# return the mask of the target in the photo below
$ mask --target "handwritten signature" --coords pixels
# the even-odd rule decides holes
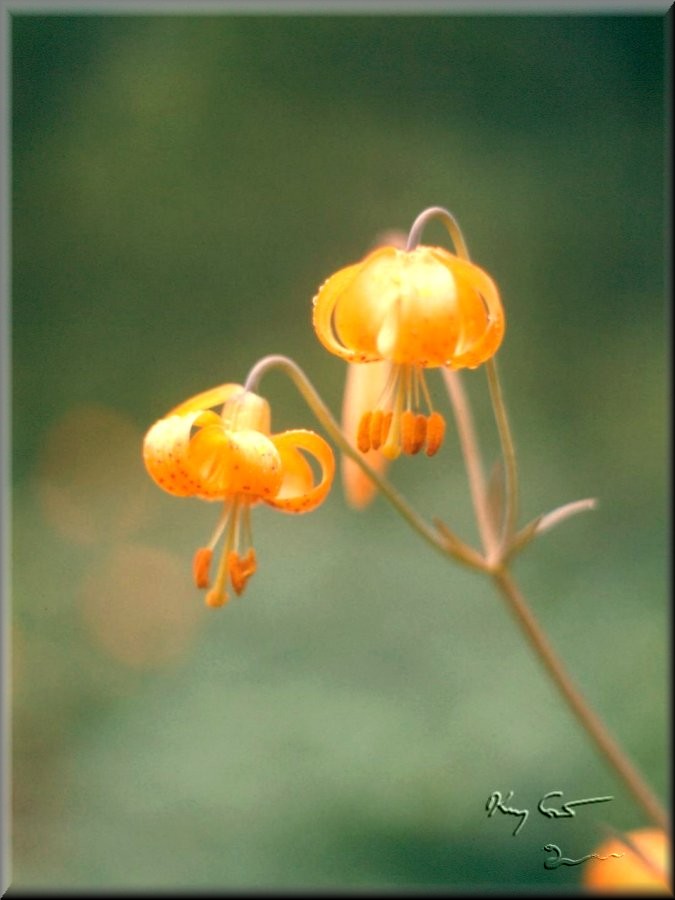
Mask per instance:
[[[576,813],[573,807],[610,801],[615,799],[611,796],[587,798],[562,802],[559,809],[554,806],[544,804],[552,798],[562,798],[564,792],[555,790],[547,793],[542,797],[537,806],[538,811],[549,818],[557,818],[574,817]],[[515,791],[509,791],[507,797],[503,798],[501,792],[495,790],[489,797],[486,804],[489,819],[497,811],[508,815],[512,815],[521,818],[513,832],[513,836],[517,835],[524,825],[529,815],[529,809],[520,809],[507,805],[511,800]],[[624,853],[612,853],[607,856],[602,856],[592,853],[577,859],[564,857],[559,847],[554,844],[546,844],[543,849],[547,852],[555,855],[546,859],[543,866],[547,869],[555,869],[562,865],[572,866],[580,864],[592,858],[607,860],[610,856],[620,858]]]
[[[563,797],[563,791],[550,791],[542,797],[537,807],[540,812],[550,818],[575,817],[575,811],[570,807],[610,801],[615,798],[611,796],[581,799],[562,803],[561,809],[544,806],[544,802],[552,797]],[[500,791],[494,791],[487,800],[486,809],[490,818],[498,809],[502,813],[522,817],[513,833],[514,837],[520,831],[528,817],[530,811],[526,809],[516,809],[505,805]],[[515,791],[510,791],[504,802],[509,802]]]
[[[557,845],[549,843],[543,847],[545,852],[557,854],[553,857],[548,858],[543,862],[546,869],[554,869],[562,865],[573,866],[578,865],[592,858],[603,860],[613,857],[620,858],[625,854],[614,852],[606,856],[602,856],[592,853],[575,860],[562,856],[562,852]]]
[[[488,813],[488,819],[498,810],[503,813],[522,817],[515,829],[512,835],[516,836],[527,820],[529,813],[529,809],[520,810],[505,806],[502,801],[502,797],[500,791],[495,791],[489,796],[486,806]],[[506,799],[507,802],[510,801],[514,791],[510,791]]]
[[[544,801],[551,797],[562,797],[563,791],[550,791],[539,801],[538,808],[539,811],[550,818],[571,817],[575,817],[575,811],[569,807],[609,801],[613,799],[613,796],[600,797],[583,799],[562,803],[560,811],[554,808],[548,808],[543,806]]]

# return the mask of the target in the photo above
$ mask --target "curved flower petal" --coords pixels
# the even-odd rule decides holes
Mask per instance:
[[[447,358],[453,354],[462,325],[458,301],[458,285],[451,266],[439,260],[429,247],[419,247],[410,252],[399,252],[398,258],[391,260],[388,276],[391,300],[377,337],[377,346],[381,356],[399,364],[428,367],[444,365]]]
[[[227,383],[208,390],[194,396],[175,407],[167,413],[167,417],[174,415],[182,415],[193,412],[197,410],[204,410],[221,405],[238,393],[243,392],[243,386],[231,383]]]
[[[351,283],[344,288],[335,308],[334,322],[337,336],[347,346],[361,352],[366,359],[394,358],[388,346],[384,349],[380,346],[380,336],[385,326],[385,320],[392,315],[397,317],[400,312],[401,302],[409,295],[410,287],[405,276],[405,270],[411,255],[392,247],[380,247],[368,254],[362,262]],[[397,328],[391,341],[395,344]]]
[[[442,248],[422,246],[408,253],[400,253],[399,258],[391,261],[390,282],[397,286],[395,303],[390,300],[377,337],[377,349],[383,357],[396,363],[432,367],[450,365],[456,368],[482,363],[495,352],[503,336],[504,326],[503,312],[496,287],[488,275],[475,265],[452,254]]]
[[[459,313],[463,327],[453,358],[448,362],[453,368],[476,367],[494,355],[500,345],[504,335],[505,325],[504,313],[497,287],[491,277],[482,269],[469,261],[456,257],[452,257],[453,271],[460,287],[458,295],[460,308]],[[447,251],[437,248],[437,252],[449,255]]]
[[[269,404],[265,399],[250,391],[242,391],[233,395],[224,405],[221,415],[222,420],[225,427],[234,431],[249,430],[254,430],[269,436],[271,429],[271,412]]]
[[[216,499],[245,494],[250,502],[260,499],[267,500],[276,496],[282,484],[282,463],[277,449],[268,437],[255,430],[230,431],[219,422],[202,427],[192,438],[188,448],[186,461],[188,469],[199,486],[199,496],[205,499]]]
[[[231,431],[225,428],[220,417],[213,411],[198,410],[185,415],[171,415],[155,423],[145,437],[143,449],[144,462],[150,475],[161,488],[175,496],[194,496],[208,500],[222,499],[235,494],[245,494],[257,500],[275,496],[282,483],[281,463],[278,452],[268,437],[255,430]]]
[[[171,414],[155,423],[146,434],[143,445],[143,456],[146,469],[155,482],[164,490],[176,496],[201,496],[200,480],[191,469],[188,460],[188,450],[192,428],[196,425],[207,425],[220,421],[216,413],[200,409],[185,415]]]
[[[271,440],[279,453],[283,475],[283,480],[277,495],[272,499],[264,498],[269,505],[287,512],[302,513],[315,508],[322,503],[331,487],[335,468],[334,456],[330,447],[321,437],[309,430],[298,429],[286,431],[272,436]],[[321,477],[318,484],[314,485],[314,475],[311,467],[300,451],[306,451],[317,461],[321,469]]]
[[[314,298],[313,323],[318,338],[328,350],[348,361],[358,361],[362,362],[379,357],[374,348],[369,352],[365,352],[357,348],[351,348],[344,345],[342,336],[338,337],[334,326],[333,317],[338,303],[343,300],[345,293],[361,270],[365,262],[360,262],[340,270],[325,281]]]
[[[504,315],[497,289],[491,278],[478,266],[442,248],[422,245],[408,251],[389,246],[375,249],[359,263],[340,270],[325,282],[314,299],[314,326],[319,338],[327,349],[348,361],[361,362],[385,359],[396,364],[425,367],[476,367],[496,353],[504,334]]]

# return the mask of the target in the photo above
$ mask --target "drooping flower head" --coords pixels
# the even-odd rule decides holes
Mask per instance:
[[[209,544],[197,550],[193,565],[194,579],[199,588],[210,588],[209,569],[215,546],[224,533],[224,548],[214,583],[206,595],[206,604],[220,607],[228,600],[226,585],[228,581],[238,595],[244,590],[247,580],[256,571],[256,558],[251,539],[250,508],[261,501],[284,512],[301,513],[314,509],[324,500],[331,486],[335,468],[332,450],[324,440],[312,431],[299,429],[272,435],[270,406],[263,398],[237,384],[225,384],[202,393],[177,406],[150,428],[144,439],[143,456],[148,473],[162,489],[176,496],[223,502],[223,510]],[[312,468],[304,453],[314,458],[320,469],[320,477],[316,484]]]
[[[444,426],[442,415],[433,411],[423,369],[445,366],[452,369],[475,368],[494,356],[504,335],[504,317],[498,290],[490,277],[475,264],[440,247],[420,245],[407,250],[385,245],[372,251],[360,262],[343,268],[326,280],[314,298],[313,324],[320,341],[330,351],[349,362],[368,363],[385,359],[392,364],[391,377],[376,407],[362,413],[356,438],[360,450],[381,446],[384,453],[393,458],[400,453],[418,453],[424,446],[428,455],[434,455],[443,440]],[[426,405],[427,415],[419,413],[420,405]]]

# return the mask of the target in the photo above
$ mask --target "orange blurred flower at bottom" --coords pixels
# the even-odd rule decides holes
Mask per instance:
[[[335,466],[332,450],[320,436],[309,430],[290,430],[271,435],[271,415],[268,401],[236,384],[225,384],[195,396],[176,407],[151,427],[144,438],[143,455],[148,473],[162,489],[173,495],[223,502],[223,509],[210,543],[195,552],[193,574],[197,588],[210,588],[205,599],[208,606],[217,607],[228,601],[227,581],[238,595],[256,569],[256,558],[251,539],[250,508],[261,501],[284,512],[299,513],[310,511],[322,503],[331,487]],[[209,570],[215,546],[224,533],[224,547],[215,580],[211,588]],[[319,465],[321,473],[317,484],[311,466],[301,451],[308,453]],[[211,408],[223,406],[219,414]]]
[[[628,832],[625,843],[618,837],[607,840],[595,851],[599,857],[607,857],[614,853],[623,854],[620,858],[590,860],[585,870],[583,882],[585,887],[595,892],[610,893],[626,893],[638,891],[672,896],[672,890],[670,886],[669,841],[664,831],[657,829],[642,829]],[[630,849],[633,844],[636,850]]]

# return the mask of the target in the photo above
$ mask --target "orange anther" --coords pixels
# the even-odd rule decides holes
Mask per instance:
[[[414,439],[412,453],[415,454],[419,452],[424,445],[426,437],[427,427],[427,417],[421,414],[417,414],[415,418],[414,427]]]
[[[213,554],[213,550],[207,547],[201,547],[195,553],[193,559],[193,575],[196,586],[201,589],[205,588],[209,586],[209,570]]]
[[[231,551],[228,555],[228,570],[233,588],[238,596],[242,593],[248,580],[256,572],[256,559],[254,550],[251,547],[242,558],[236,551]]]
[[[415,453],[415,415],[411,410],[407,410],[401,414],[400,421],[400,432],[401,448],[403,453],[410,454]]]
[[[377,450],[381,446],[382,438],[383,412],[380,410],[375,410],[372,414],[369,431],[370,445],[372,449]]]
[[[445,430],[445,420],[441,414],[434,412],[428,417],[426,429],[426,438],[427,442],[426,451],[427,456],[431,457],[438,451],[443,441]]]
[[[371,412],[364,413],[359,422],[357,433],[357,446],[360,451],[364,453],[368,452],[371,446],[370,431],[370,426],[372,414]]]

